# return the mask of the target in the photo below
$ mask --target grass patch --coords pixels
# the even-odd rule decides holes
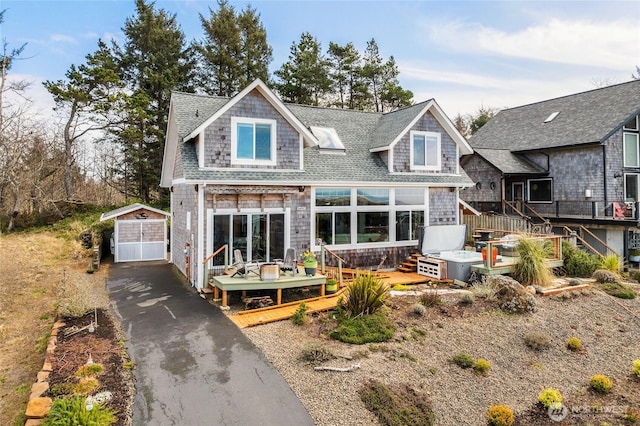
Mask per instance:
[[[84,425],[107,426],[115,423],[116,419],[114,412],[110,409],[98,404],[93,405],[92,410],[87,410],[84,397],[70,397],[61,399],[54,401],[50,412],[45,419],[43,423],[44,426],[73,425]]]
[[[430,401],[423,395],[417,392],[407,385],[403,384],[393,387],[389,387],[378,381],[372,380],[363,386],[358,392],[361,399],[368,410],[375,414],[381,424],[385,426],[395,426],[434,425],[435,418]]]
[[[360,344],[389,341],[392,338],[396,328],[394,324],[390,321],[384,313],[380,312],[372,314],[343,319],[335,330],[330,333],[330,337],[345,343]]]
[[[623,299],[634,299],[637,297],[637,293],[631,288],[623,284],[619,283],[603,283],[598,285],[599,288],[606,293],[612,296]]]
[[[464,369],[470,368],[474,366],[475,362],[474,358],[467,354],[463,352],[460,353],[455,355],[451,358],[448,361]]]

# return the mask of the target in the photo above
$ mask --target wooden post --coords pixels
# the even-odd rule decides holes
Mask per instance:
[[[342,262],[339,258],[338,261],[338,272],[339,284],[338,289],[342,288],[343,284],[342,264]]]
[[[218,287],[214,285],[213,287],[214,291],[214,299],[219,299],[219,291]]]
[[[325,288],[326,280],[325,282],[321,284],[320,293],[320,297],[325,296]]]
[[[283,289],[279,288],[277,290],[277,300],[276,304],[279,305],[281,304],[282,298],[282,290]]]
[[[227,290],[222,290],[222,301],[221,303],[222,307],[227,307]]]

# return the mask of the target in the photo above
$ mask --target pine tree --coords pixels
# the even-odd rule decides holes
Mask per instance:
[[[144,0],[136,0],[136,14],[126,20],[123,30],[126,39],[122,48],[115,46],[116,55],[129,95],[125,105],[121,110],[123,125],[114,132],[119,142],[123,145],[124,163],[120,171],[125,179],[124,195],[138,197],[145,202],[160,200],[159,183],[171,90],[190,90],[193,66],[190,53],[186,47],[184,35],[177,22],[175,15],[171,15],[162,9],[156,10],[153,3],[148,3]]]

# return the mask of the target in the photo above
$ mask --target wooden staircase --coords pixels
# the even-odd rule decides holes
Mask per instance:
[[[418,253],[413,253],[396,269],[399,271],[405,273],[417,273],[417,268],[418,258],[422,257],[422,254]]]

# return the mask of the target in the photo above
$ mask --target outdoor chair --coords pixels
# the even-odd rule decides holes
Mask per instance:
[[[233,265],[236,269],[232,276],[241,275],[245,278],[247,278],[251,272],[259,276],[260,276],[260,268],[259,264],[255,263],[248,263],[244,262],[242,254],[240,249],[234,249],[234,263]]]
[[[297,272],[297,265],[295,253],[295,248],[288,248],[286,252],[285,256],[280,266],[280,270],[283,272],[288,272],[288,271],[292,272],[292,275],[295,276]]]

